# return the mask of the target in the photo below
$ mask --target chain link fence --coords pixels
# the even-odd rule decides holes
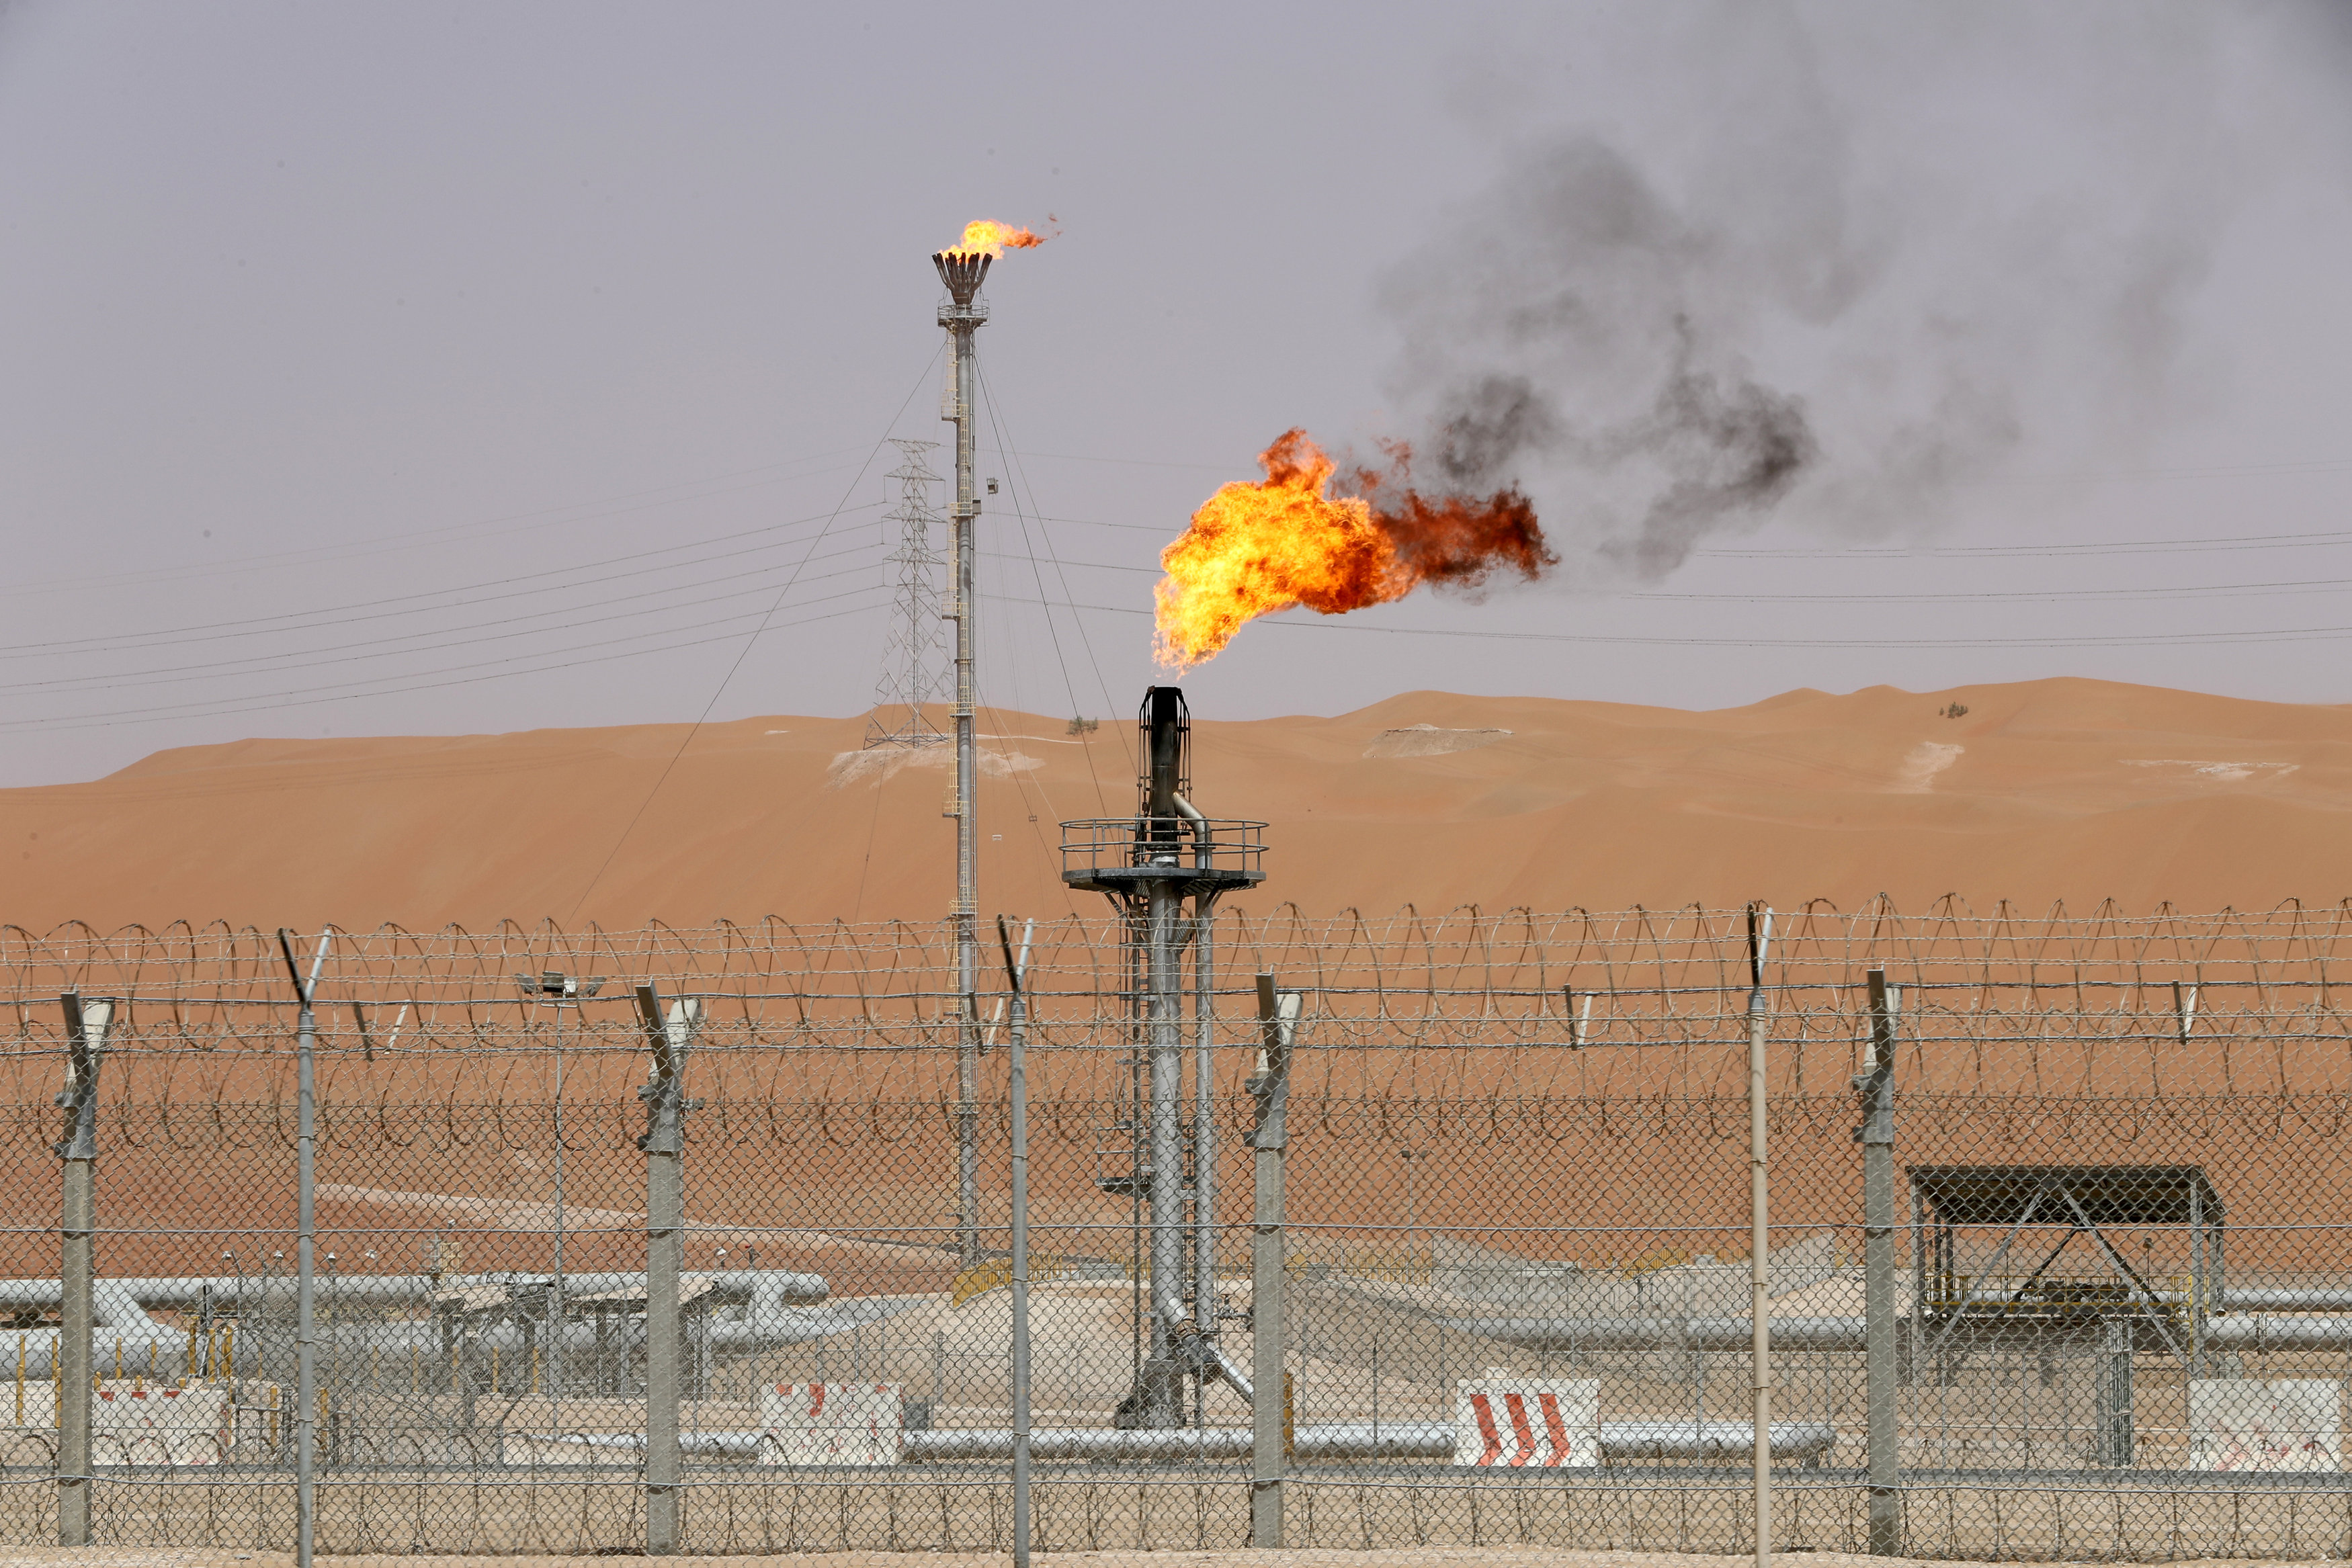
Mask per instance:
[[[320,1552],[1006,1551],[1013,1543],[1015,1430],[1028,1432],[1031,1540],[1039,1551],[1484,1544],[1741,1552],[1752,1548],[1748,948],[1742,911],[1333,921],[1218,915],[1211,986],[1188,987],[1177,1092],[1157,1089],[1127,930],[1118,921],[1037,924],[1017,1010],[1002,965],[968,1004],[945,927],[889,926],[331,934],[314,992],[315,1213],[304,1333],[297,997],[274,936],[252,931],[0,932],[6,1198],[0,1264],[0,1543],[289,1547],[307,1480]],[[2020,1559],[2329,1555],[2352,1547],[2340,1430],[2352,1325],[2352,1045],[2332,984],[2352,956],[2352,910],[2084,917],[1786,912],[1767,967],[1772,1532],[1779,1547]],[[1014,1389],[1013,1030],[1025,1028],[1027,1422]],[[1283,1146],[1255,1147],[1287,1043]],[[1258,974],[1297,998],[1296,1023],[1267,1030]],[[1154,1118],[1171,1115],[1179,1170],[1154,1169]]]

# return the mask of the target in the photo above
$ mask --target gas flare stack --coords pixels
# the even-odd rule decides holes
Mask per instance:
[[[976,361],[974,334],[989,315],[980,293],[992,257],[986,250],[949,249],[931,257],[948,296],[940,304],[937,320],[950,335],[951,353],[942,417],[955,424],[950,591],[954,629],[953,668],[954,816],[956,823],[956,896],[951,916],[958,951],[958,982],[961,1009],[959,1051],[959,1249],[967,1263],[979,1260],[976,1095],[980,1039],[978,1013],[976,670],[975,520],[981,508],[976,482]]]
[[[1189,801],[1189,712],[1180,688],[1149,688],[1139,714],[1139,810],[1133,819],[1063,822],[1063,878],[1072,888],[1103,893],[1122,915],[1138,1059],[1147,1072],[1121,1127],[1129,1134],[1126,1167],[1103,1173],[1098,1185],[1149,1207],[1150,1340],[1135,1385],[1117,1412],[1121,1428],[1172,1428],[1202,1424],[1208,1382],[1220,1378],[1249,1400],[1251,1385],[1219,1344],[1220,1304],[1214,1287],[1215,1176],[1213,913],[1223,893],[1262,882],[1263,822],[1207,818]],[[1190,1117],[1183,1103],[1184,959],[1188,948],[1192,958],[1193,1093]]]

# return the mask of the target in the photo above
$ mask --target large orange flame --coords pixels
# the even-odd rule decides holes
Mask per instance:
[[[1332,615],[1399,599],[1425,582],[1474,588],[1505,567],[1533,580],[1558,559],[1545,544],[1530,502],[1514,487],[1483,499],[1423,496],[1404,485],[1411,455],[1402,446],[1390,449],[1394,472],[1358,471],[1350,482],[1364,495],[1328,495],[1336,465],[1301,429],[1291,429],[1259,456],[1266,479],[1224,484],[1195,513],[1188,529],[1160,553],[1165,578],[1158,586],[1155,653],[1160,664],[1181,672],[1216,655],[1248,620],[1298,606]]]
[[[983,255],[1001,259],[1004,248],[1029,248],[1043,245],[1046,237],[1029,230],[988,220],[973,220],[966,225],[961,241],[946,248],[947,255],[964,256]]]

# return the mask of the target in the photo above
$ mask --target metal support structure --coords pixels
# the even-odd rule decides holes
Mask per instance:
[[[1202,1335],[1214,1335],[1218,1329],[1219,1302],[1215,1289],[1217,1136],[1213,1057],[1213,913],[1217,894],[1204,891],[1194,897],[1192,953],[1194,986],[1194,1099],[1192,1126],[1194,1324]]]
[[[637,1091],[647,1109],[647,1131],[638,1141],[646,1156],[647,1207],[646,1302],[646,1550],[648,1555],[670,1555],[679,1551],[682,1521],[679,1427],[682,1343],[679,1290],[684,1242],[683,1120],[691,1103],[683,1096],[687,1055],[700,1016],[700,1001],[688,998],[672,1003],[665,1013],[656,987],[648,982],[635,987],[635,1000],[653,1059],[648,1082]]]
[[[319,974],[332,935],[322,932],[307,978],[295,954],[291,931],[280,927],[277,936],[298,1001],[297,1061],[298,1094],[298,1174],[296,1352],[297,1363],[296,1408],[293,1418],[296,1450],[296,1568],[311,1568],[316,1525],[315,1489],[318,1403],[314,1299],[316,1105],[314,1060],[315,1025],[314,998]]]
[[[1012,1337],[1012,1384],[1014,1568],[1030,1568],[1031,1514],[1031,1339],[1029,1317],[1030,1263],[1026,1057],[1027,1016],[1024,985],[1034,921],[1025,925],[1018,957],[1013,956],[1007,923],[999,915],[998,935],[1004,955],[1009,990],[1009,1065]]]
[[[1184,1273],[1182,1147],[1180,1101],[1182,1065],[1181,1051],[1181,950],[1178,940],[1180,898],[1177,889],[1163,880],[1150,883],[1145,937],[1149,1110],[1149,1263],[1154,1310],[1144,1379],[1150,1395],[1142,1403],[1136,1424],[1146,1428],[1182,1426],[1181,1395],[1171,1396],[1168,1390],[1181,1389],[1181,1373],[1175,1354],[1175,1318],[1181,1315],[1180,1283]]]
[[[938,443],[893,438],[901,463],[886,476],[899,483],[899,503],[882,521],[898,528],[896,547],[885,562],[895,585],[892,619],[864,745],[866,748],[915,747],[942,743],[948,739],[925,711],[938,700],[947,681],[939,666],[940,605],[939,569],[943,563],[933,544],[933,529],[940,521],[931,502],[931,486],[939,482],[927,459]],[[885,720],[893,709],[902,715],[894,725]],[[943,416],[953,418],[951,404]]]
[[[1871,969],[1867,976],[1872,1051],[1870,1071],[1853,1080],[1862,1102],[1863,1121],[1855,1134],[1863,1149],[1864,1200],[1865,1366],[1869,1482],[1868,1552],[1879,1555],[1901,1554],[1902,1517],[1897,1425],[1900,1369],[1896,1341],[1894,1081],[1901,988],[1889,986],[1883,969]]]
[[[2097,1461],[2106,1468],[2131,1469],[2135,1461],[2134,1336],[2131,1322],[2110,1319],[2101,1325],[2101,1347],[2097,1383],[2095,1444]]]
[[[2027,1322],[2063,1331],[2105,1317],[2125,1317],[2193,1372],[2201,1344],[2230,1337],[2228,1323],[2199,1323],[2195,1308],[2217,1287],[2207,1272],[2218,1260],[2224,1237],[2227,1205],[2199,1166],[1915,1166],[1908,1172],[1926,1253],[1917,1276],[1932,1335],[1917,1346],[1935,1352],[1941,1369],[1954,1364],[1946,1356],[1988,1327],[2012,1335]],[[2161,1290],[2117,1248],[2110,1230],[2159,1227],[2185,1228],[2193,1272],[2186,1294]],[[2000,1266],[2028,1230],[2058,1231],[2058,1241],[2021,1281],[2003,1277]],[[2077,1237],[2087,1240],[2109,1278],[2091,1290],[2053,1270]],[[1960,1270],[1958,1231],[2003,1228],[2000,1244],[1972,1272]],[[2259,1305],[2263,1293],[2253,1293],[2237,1305]]]
[[[1252,1544],[1262,1549],[1283,1546],[1286,1435],[1284,1298],[1285,1276],[1285,1173],[1286,1097],[1290,1054],[1301,1003],[1300,993],[1277,991],[1273,974],[1262,971],[1255,978],[1261,1036],[1258,1071],[1246,1084],[1256,1103],[1255,1125],[1247,1138],[1255,1155],[1251,1324],[1253,1332],[1253,1423]]]
[[[1256,823],[1207,819],[1187,800],[1189,716],[1181,689],[1157,686],[1147,691],[1139,720],[1142,768],[1138,815],[1131,821],[1064,823],[1064,881],[1070,887],[1104,893],[1120,911],[1128,936],[1128,975],[1140,1000],[1140,1054],[1145,1073],[1128,1172],[1105,1188],[1139,1197],[1149,1215],[1147,1260],[1137,1283],[1150,1326],[1131,1388],[1113,1417],[1119,1428],[1173,1429],[1202,1416],[1199,1400],[1187,1411],[1185,1391],[1220,1378],[1246,1399],[1254,1398],[1253,1381],[1218,1347],[1212,1252],[1214,1140],[1213,1043],[1205,1018],[1197,1042],[1193,1187],[1186,1188],[1182,1071],[1183,947],[1192,946],[1202,1008],[1211,977],[1209,912],[1222,893],[1263,881]],[[1189,1198],[1193,1220],[1189,1244],[1184,1215]]]
[[[1758,1568],[1769,1568],[1771,1554],[1770,1431],[1770,1324],[1769,1314],[1767,1057],[1769,1025],[1769,1003],[1763,979],[1770,939],[1771,913],[1768,906],[1751,905],[1748,914],[1751,988],[1748,1004],[1751,1185],[1751,1294],[1755,1555]]]
[[[98,1077],[115,1003],[67,991],[59,998],[67,1033],[67,1071],[57,1103],[66,1111],[64,1136],[55,1148],[63,1162],[59,1345],[53,1358],[59,1438],[56,1462],[59,1545],[89,1545],[92,1403],[95,1390],[93,1360],[96,1125]]]
[[[975,477],[976,331],[988,315],[978,296],[992,257],[942,251],[932,257],[950,296],[939,313],[939,324],[950,332],[955,394],[950,418],[956,432],[951,569],[955,632],[953,727],[955,742],[956,897],[951,917],[957,939],[959,993],[959,1252],[966,1267],[979,1260],[981,1253],[977,1199],[977,1054],[979,1050],[977,902],[976,733],[975,521],[981,507]]]

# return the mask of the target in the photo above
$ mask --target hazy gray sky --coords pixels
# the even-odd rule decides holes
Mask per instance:
[[[2352,6],[2258,4],[1002,6],[17,4],[0,8],[0,497],[6,520],[0,783],[91,778],[160,747],[258,736],[446,733],[665,720],[864,709],[886,632],[884,436],[942,437],[929,253],[973,216],[1060,228],[996,267],[982,342],[1001,491],[983,520],[987,698],[1124,720],[1150,675],[1148,611],[1156,552],[1209,492],[1293,423],[1336,445],[1430,435],[1503,382],[1539,400],[1549,434],[1502,452],[1566,558],[1555,583],[1255,627],[1186,684],[1204,716],[1339,711],[1414,687],[1724,706],[1793,687],[1944,686],[2074,673],[2299,701],[2352,701]],[[1745,487],[1759,408],[1801,418],[1808,460],[1766,493]]]

